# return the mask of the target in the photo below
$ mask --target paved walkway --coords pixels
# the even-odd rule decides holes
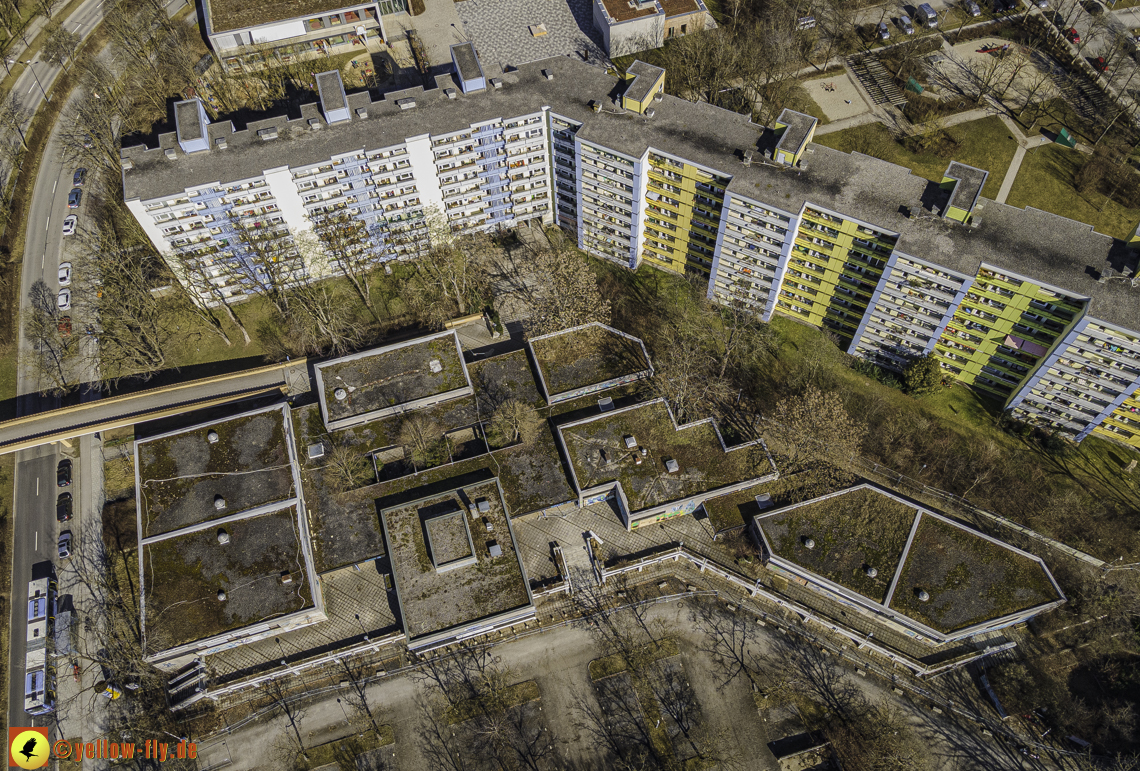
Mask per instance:
[[[406,30],[415,29],[423,43],[432,67],[451,66],[450,46],[467,40],[453,0],[424,0],[425,12],[417,16],[401,14],[385,18],[385,32],[392,41],[406,40]]]

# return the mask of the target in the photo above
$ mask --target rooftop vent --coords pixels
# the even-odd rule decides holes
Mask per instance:
[[[431,359],[429,362],[429,368],[431,372],[437,374],[442,371],[442,365],[439,359]]]
[[[637,444],[635,437],[631,435],[626,435],[624,438],[624,444],[627,449],[632,449],[636,448]]]
[[[756,504],[760,510],[764,510],[772,506],[771,494],[765,493],[755,496],[755,500]]]
[[[654,95],[654,101],[659,102],[663,100],[664,95],[662,91],[657,91]]]
[[[485,499],[480,499],[476,501],[476,507],[477,511],[481,513],[485,513],[489,512],[490,508],[489,501]]]
[[[228,142],[226,137],[219,137],[214,140],[214,145],[216,149],[228,149]]]
[[[865,575],[870,578],[877,578],[878,572],[876,568],[872,566],[866,566],[864,569]]]
[[[344,388],[339,388],[339,387],[334,390],[334,396],[336,400],[341,401],[347,397],[348,393]]]
[[[217,539],[220,544],[224,545],[230,542],[231,538],[227,531],[223,528],[219,528],[217,532]]]
[[[550,80],[554,80],[554,73],[550,70],[543,68],[542,73],[545,79]]]
[[[665,462],[665,466],[668,473],[673,474],[679,473],[680,469],[678,462],[674,459],[669,458]]]
[[[216,430],[210,429],[206,436],[208,443],[213,444],[219,442],[219,436]]]
[[[501,89],[503,85],[503,81],[498,78],[493,78],[489,81],[494,89]]]
[[[489,520],[484,519],[484,524],[487,532],[494,532],[494,527],[493,523]]]
[[[319,119],[315,118],[308,119],[308,124],[311,130],[319,130],[321,127],[321,123]]]
[[[414,98],[404,98],[396,101],[396,105],[402,110],[407,110],[412,109],[416,107],[416,102]]]
[[[278,132],[276,128],[268,128],[266,129],[262,129],[257,132],[258,137],[263,141],[269,141],[278,138]]]
[[[280,575],[280,580],[283,585],[288,585],[293,583],[293,579],[290,571],[282,571]]]
[[[749,150],[744,153],[744,164],[746,167],[750,167],[752,163],[753,159],[753,151]]]
[[[607,396],[599,399],[598,404],[600,412],[607,412],[614,409],[614,405],[612,397]]]
[[[219,494],[220,495],[215,495],[214,502],[214,507],[218,510],[222,510],[226,508],[227,504],[225,498]]]
[[[225,601],[227,598],[227,594],[223,589],[219,589],[217,593],[217,597],[219,601]]]
[[[319,442],[309,445],[308,450],[308,456],[310,460],[318,459],[324,457],[325,451],[324,444]]]
[[[918,589],[916,593],[917,599],[921,602],[927,602],[930,600],[930,596],[928,592],[922,589]]]
[[[488,550],[490,557],[495,558],[502,556],[502,548],[497,543],[492,541],[488,545]]]
[[[367,119],[369,116],[368,109],[363,107],[355,110],[357,117],[363,119]]]
[[[172,148],[165,149],[165,154],[166,158],[171,160],[176,159],[177,155],[176,151]]]
[[[806,536],[802,538],[802,543],[805,548],[810,549],[815,549],[815,541],[811,538]]]
[[[130,170],[134,168],[133,160],[129,159],[123,159],[121,162],[121,166],[122,170]]]
[[[644,113],[645,117],[649,118],[653,118],[655,115],[655,108],[647,108]]]
[[[457,98],[457,90],[453,88],[445,88],[444,93],[447,98],[453,100]]]

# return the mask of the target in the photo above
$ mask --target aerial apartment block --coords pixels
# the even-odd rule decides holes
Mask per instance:
[[[593,0],[593,16],[594,26],[602,37],[607,54],[613,57],[623,56],[646,50],[660,48],[668,39],[711,28],[716,26],[702,0]]]
[[[455,75],[437,75],[435,88],[393,92],[374,102],[368,93],[345,94],[337,72],[319,75],[320,103],[302,106],[300,116],[265,118],[238,130],[229,122],[210,123],[195,99],[175,105],[176,132],[160,135],[158,147],[123,149],[124,200],[177,275],[207,303],[239,300],[258,291],[259,252],[248,245],[250,227],[291,243],[296,281],[326,276],[329,262],[305,235],[314,217],[347,212],[372,232],[376,260],[412,259],[448,235],[513,226],[534,219],[573,231],[583,252],[627,266],[705,274],[713,301],[747,304],[766,320],[776,313],[834,332],[845,351],[898,371],[917,355],[935,354],[946,374],[999,400],[1018,417],[1065,431],[1078,439],[1094,433],[1140,447],[1140,315],[1133,286],[1137,255],[1127,243],[1094,232],[1091,226],[1032,209],[1020,210],[981,197],[988,173],[954,162],[938,182],[918,177],[902,166],[813,144],[815,118],[786,110],[768,130],[733,112],[664,95],[664,70],[636,61],[622,78],[566,56],[542,60],[496,76],[484,72],[470,43],[452,48]]]

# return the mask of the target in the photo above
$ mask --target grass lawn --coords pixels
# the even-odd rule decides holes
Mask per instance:
[[[535,680],[529,680],[508,687],[500,696],[497,704],[506,710],[536,700],[540,698],[540,690]],[[447,710],[445,717],[447,724],[454,725],[465,722],[479,715],[482,710],[480,699],[469,699],[459,703]]]
[[[811,115],[819,121],[819,125],[824,125],[831,122],[816,101],[811,97],[806,88],[803,88],[801,94],[796,94],[786,108]]]
[[[1076,151],[1056,145],[1048,145],[1027,151],[1007,201],[1009,205],[1022,208],[1031,206],[1092,225],[1098,232],[1117,238],[1126,238],[1134,231],[1140,219],[1140,209],[1128,209],[1113,201],[1106,202],[1106,197],[1098,193],[1080,194],[1073,185],[1073,179],[1085,159],[1084,155]]]
[[[298,756],[295,767],[299,769],[314,769],[336,764],[341,768],[352,768],[356,766],[356,758],[362,753],[392,744],[394,740],[393,729],[388,725],[381,725],[378,732],[373,729],[338,740],[314,747],[310,747],[305,750],[306,757]]]
[[[626,660],[621,653],[617,653],[591,661],[588,668],[591,681],[596,681],[626,671]],[[664,639],[646,646],[636,654],[646,665],[660,659],[672,657],[679,654],[679,650],[674,639]]]
[[[922,154],[913,153],[897,142],[886,128],[878,122],[816,137],[816,143],[846,152],[858,151],[909,168],[917,175],[933,181],[940,181],[951,159],[991,172],[982,194],[993,199],[997,194],[1016,149],[1016,142],[999,118],[993,116],[961,124],[950,129],[959,136],[960,146],[953,158],[944,158],[932,153]]]

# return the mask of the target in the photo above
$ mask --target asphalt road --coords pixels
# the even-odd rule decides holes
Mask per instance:
[[[12,624],[10,641],[8,726],[30,725],[32,719],[23,712],[24,665],[26,630],[27,585],[31,578],[33,565],[56,559],[57,524],[54,514],[58,489],[56,483],[57,454],[54,446],[43,446],[17,453],[15,472],[15,500],[12,596]],[[36,725],[48,725],[50,721],[40,717]]]

